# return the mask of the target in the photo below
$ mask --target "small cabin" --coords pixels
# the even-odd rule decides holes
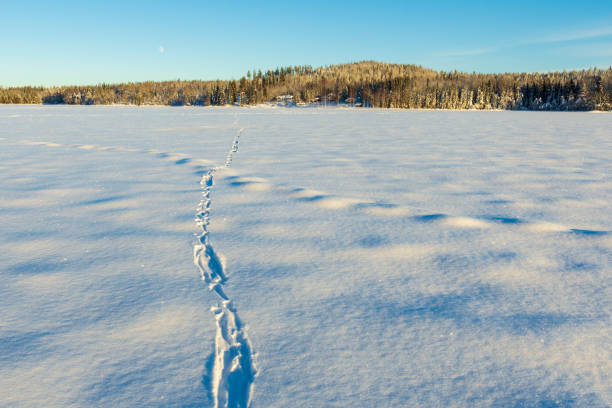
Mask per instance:
[[[281,102],[292,101],[294,97],[293,95],[287,94],[285,95],[280,95],[276,96],[276,100],[277,102]]]

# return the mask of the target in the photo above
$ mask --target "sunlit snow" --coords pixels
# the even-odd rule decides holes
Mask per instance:
[[[148,406],[369,407],[610,406],[612,399],[612,155],[612,115],[583,113],[412,111],[328,108],[225,108],[2,106],[0,110],[0,406]]]

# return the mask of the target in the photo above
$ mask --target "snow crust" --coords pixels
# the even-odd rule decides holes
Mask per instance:
[[[612,189],[612,116],[581,113],[406,111],[322,109],[71,107],[0,107],[0,311],[0,406],[250,406],[254,407],[543,406],[606,407],[612,400],[612,213],[609,208]],[[209,287],[221,284],[226,300]],[[209,246],[219,259],[211,264]]]

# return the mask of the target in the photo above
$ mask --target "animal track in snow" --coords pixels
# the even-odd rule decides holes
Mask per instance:
[[[287,193],[293,199],[321,208],[331,210],[353,210],[383,217],[407,217],[419,222],[436,222],[448,227],[457,228],[480,229],[489,228],[494,226],[519,227],[526,231],[538,233],[567,233],[587,237],[597,237],[609,235],[612,231],[575,227],[543,221],[531,222],[508,216],[484,216],[475,218],[462,216],[453,216],[436,213],[429,213],[425,210],[388,203],[369,202],[356,198],[344,197],[305,188],[286,188],[275,186],[263,178],[233,175],[224,177],[230,186],[256,192],[274,191]],[[67,147],[85,150],[132,152],[151,154],[163,160],[179,165],[190,165],[198,175],[206,175],[209,171],[212,162],[204,159],[195,159],[183,153],[162,152],[157,150],[143,150],[114,146],[83,145],[77,144],[66,145],[45,141],[25,141],[16,142],[23,145],[54,147]],[[235,139],[225,161],[226,168],[231,166],[232,156],[238,150],[238,139]],[[6,138],[0,138],[0,141],[6,141]],[[239,134],[245,129],[241,127]],[[492,203],[500,203],[498,200]]]
[[[502,226],[510,228],[519,227],[526,231],[540,233],[568,233],[585,237],[598,237],[610,234],[610,231],[574,227],[543,221],[531,222],[508,216],[484,216],[475,218],[463,216],[454,216],[437,213],[431,213],[423,209],[409,207],[388,203],[368,202],[357,198],[343,197],[328,193],[299,187],[290,188],[276,186],[262,177],[229,175],[224,177],[230,186],[256,192],[275,191],[288,194],[290,198],[324,209],[333,210],[353,210],[383,217],[407,217],[420,222],[435,222],[453,228],[481,229],[496,226]],[[37,145],[49,147],[69,147],[87,150],[130,152],[147,153],[177,165],[188,165],[195,169],[196,174],[204,176],[209,173],[212,162],[204,159],[195,159],[183,153],[164,152],[156,150],[143,150],[112,146],[84,145],[75,144],[67,145],[44,141],[19,141],[23,145]],[[239,136],[234,140],[225,160],[224,168],[230,167],[233,155],[238,150]],[[245,129],[240,128],[238,135]],[[222,167],[215,167],[215,171]]]
[[[15,143],[22,145],[34,146],[57,147],[71,148],[83,150],[111,152],[134,153],[148,154],[164,161],[172,163],[176,165],[188,165],[201,172],[205,168],[209,168],[214,162],[204,159],[196,159],[184,153],[164,152],[152,149],[147,150],[143,149],[128,148],[121,146],[105,146],[90,144],[62,144],[46,141],[32,141],[24,140]],[[4,138],[0,138],[0,141],[7,140]]]
[[[460,215],[453,215],[431,212],[425,209],[397,205],[392,203],[374,202],[352,197],[340,196],[325,192],[307,188],[297,187],[278,186],[270,183],[266,178],[244,175],[229,175],[224,177],[225,182],[231,187],[245,189],[251,191],[272,191],[284,195],[293,200],[327,210],[351,210],[382,217],[397,217],[410,218],[416,222],[435,223],[451,228],[470,229],[486,229],[495,227],[514,228],[521,228],[525,231],[540,233],[550,233],[554,232],[569,233],[586,237],[595,237],[607,235],[611,232],[592,229],[578,228],[573,228],[569,226],[539,221],[531,222],[508,216],[494,216],[484,215],[480,217],[471,217]]]

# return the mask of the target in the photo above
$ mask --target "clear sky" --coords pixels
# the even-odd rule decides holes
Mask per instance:
[[[112,1],[52,1],[0,0],[0,86],[88,84],[151,80],[190,79],[237,79],[253,68],[265,70],[279,66],[308,64],[314,66],[365,60],[419,64],[433,69],[487,72],[540,71],[612,66],[612,0],[450,1],[320,1],[316,0],[254,1],[140,1],[134,0]]]

